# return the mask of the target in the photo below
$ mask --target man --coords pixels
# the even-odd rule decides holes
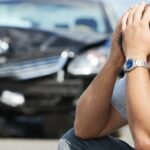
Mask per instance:
[[[74,129],[72,129],[65,134],[62,138],[59,143],[59,150],[130,150],[134,149],[124,142],[108,135],[117,129],[129,123],[129,126],[133,137],[136,150],[150,150],[150,76],[148,66],[150,51],[150,30],[149,26],[150,22],[150,7],[144,3],[133,7],[127,11],[118,24],[117,28],[113,35],[112,45],[111,49],[111,53],[107,63],[101,71],[81,96],[77,105],[76,116],[74,125]],[[126,74],[124,78],[115,84],[118,72],[122,67],[124,63]],[[122,35],[122,43],[120,38]]]

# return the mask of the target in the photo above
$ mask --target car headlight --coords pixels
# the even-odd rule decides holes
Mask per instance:
[[[99,48],[101,49],[91,50],[90,50],[74,58],[69,65],[67,70],[68,70],[69,73],[75,75],[89,75],[96,74],[102,69],[106,62],[108,58],[109,54],[109,53],[108,49],[104,48]]]

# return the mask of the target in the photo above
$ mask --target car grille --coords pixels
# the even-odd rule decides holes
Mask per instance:
[[[67,60],[68,59],[60,56],[53,56],[51,57],[46,57],[35,59],[23,61],[8,63],[1,65],[0,66],[0,77],[11,77],[16,78],[21,80],[34,79],[32,78],[42,77],[50,74],[55,73],[63,67]]]

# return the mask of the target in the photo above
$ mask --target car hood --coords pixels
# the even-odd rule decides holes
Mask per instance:
[[[58,72],[62,68],[63,68],[70,56],[69,55],[71,51],[75,55],[81,52],[83,48],[99,43],[102,43],[107,40],[111,36],[107,34],[102,36],[96,33],[88,33],[80,31],[72,31],[70,32],[65,30],[49,31],[45,31],[32,29],[5,27],[1,27],[0,30],[0,78],[7,77],[12,77],[21,80],[33,79],[34,78],[46,76]]]

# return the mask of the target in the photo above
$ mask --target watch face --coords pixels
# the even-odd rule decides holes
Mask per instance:
[[[127,59],[126,65],[127,70],[128,69],[132,68],[133,64],[133,60],[129,59],[128,61]]]

